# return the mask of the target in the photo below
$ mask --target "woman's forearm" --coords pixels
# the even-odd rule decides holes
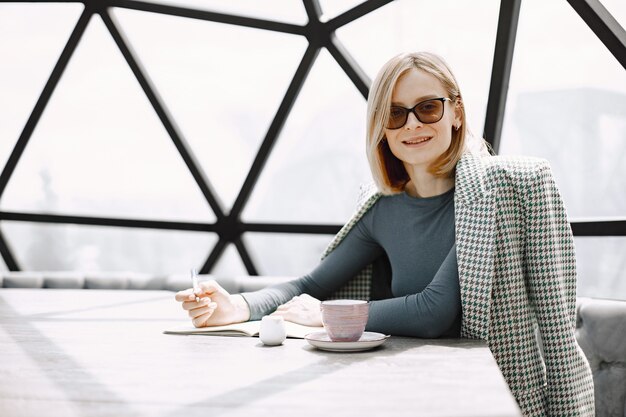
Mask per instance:
[[[439,337],[448,332],[458,319],[461,311],[460,298],[460,288],[458,278],[458,268],[456,258],[456,248],[453,246],[431,283],[420,293],[371,302],[367,330],[395,335],[428,338],[434,338]]]

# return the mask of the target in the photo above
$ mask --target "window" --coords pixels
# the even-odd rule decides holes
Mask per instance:
[[[228,1],[156,0],[112,8],[103,2],[59,3],[16,4],[0,0],[0,37],[10,40],[0,45],[5,64],[0,69],[0,155],[0,238],[4,269],[46,269],[135,270],[139,272],[176,273],[204,265],[204,272],[231,274],[302,275],[314,267],[323,249],[353,210],[360,184],[371,180],[365,154],[365,115],[367,91],[380,66],[396,52],[427,49],[445,57],[459,79],[473,133],[494,130],[491,119],[503,122],[499,153],[532,155],[550,159],[572,222],[623,220],[626,209],[624,158],[626,154],[626,71],[616,57],[626,52],[610,50],[598,39],[610,26],[595,34],[567,1],[523,0],[512,62],[507,54],[506,39],[497,29],[501,11],[517,16],[510,3],[491,0],[477,2],[400,0],[384,4],[354,0],[320,0],[320,11],[290,0],[238,0]],[[623,298],[623,232],[614,238],[603,231],[596,236],[576,236],[580,276],[579,295]],[[511,73],[505,112],[488,108],[492,81],[505,78],[507,69],[492,71],[494,61],[510,63]],[[600,0],[618,23],[624,24],[626,9],[622,0]],[[155,13],[150,4],[166,5],[166,9]]]

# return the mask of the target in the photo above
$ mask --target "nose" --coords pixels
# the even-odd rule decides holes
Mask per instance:
[[[422,127],[423,123],[417,119],[416,114],[415,116],[414,112],[409,112],[405,126],[404,126],[406,130],[409,130],[414,129],[418,127]]]

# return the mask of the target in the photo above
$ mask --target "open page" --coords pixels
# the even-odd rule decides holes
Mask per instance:
[[[190,325],[167,329],[163,332],[167,334],[195,334],[221,336],[248,336],[253,337],[259,335],[261,321],[250,321],[246,322],[221,326],[206,327],[200,328],[196,328]],[[287,337],[292,338],[304,338],[307,334],[324,330],[323,327],[311,327],[285,321]]]

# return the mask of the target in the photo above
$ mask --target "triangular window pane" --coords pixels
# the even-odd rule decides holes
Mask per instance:
[[[215,217],[182,159],[99,16],[94,15],[65,72],[52,96],[32,137],[9,183],[1,205],[4,210],[45,212],[94,216],[168,219],[194,221],[212,221]]]
[[[307,79],[279,138],[252,194],[242,216],[249,221],[258,221],[320,223],[340,223],[346,221],[355,205],[360,184],[371,181],[365,150],[365,121],[366,103],[354,85],[326,50],[322,50]]]
[[[577,286],[577,296],[584,297],[626,300],[626,281],[623,274],[626,269],[626,259],[624,255],[626,251],[626,236],[613,237],[603,236],[601,237],[575,237],[576,248]]]
[[[450,65],[461,88],[466,108],[469,128],[478,135],[482,134],[488,97],[499,10],[501,0],[482,0],[478,2],[469,2],[453,0],[429,1],[399,0],[384,6],[337,30],[337,35],[371,79],[374,79],[381,66],[398,53],[414,51],[429,51],[441,55]]]
[[[8,271],[8,266],[7,268],[6,264],[1,256],[0,259],[0,271]]]
[[[261,1],[255,0],[204,0],[200,1],[196,0],[151,0],[150,2],[214,12],[244,16],[258,18],[273,21],[282,21],[287,23],[300,24],[306,24],[308,20],[304,7],[301,1],[287,0],[265,0]]]
[[[504,154],[523,154],[545,158],[550,161],[570,217],[623,216],[626,211],[626,124],[626,71],[567,2],[546,2],[538,0],[529,0],[522,3],[500,151]],[[558,21],[559,31],[553,31],[553,23]]]
[[[170,231],[109,227],[34,224],[25,222],[2,222],[2,230],[10,244],[18,263],[22,269],[34,271],[125,271],[151,273],[163,276],[169,274],[187,274],[190,268],[203,262],[217,240],[216,234],[179,231]]]
[[[213,269],[210,273],[219,277],[231,277],[244,276],[248,275],[247,271],[237,250],[233,244],[228,244],[222,253],[221,256]]]
[[[359,4],[363,3],[363,0],[320,0],[320,3],[322,11],[321,21],[327,21],[353,8]]]
[[[228,211],[236,198],[306,48],[307,43],[303,37],[184,18],[119,9],[115,9],[115,13],[138,55],[201,165]]]
[[[0,7],[0,56],[3,60],[0,69],[0,139],[0,170],[3,168],[35,105],[74,27],[83,8],[82,4],[3,4]]]
[[[317,235],[270,233],[245,233],[244,239],[261,275],[284,276],[301,276],[310,272],[319,264],[322,254],[332,239],[332,235]]]

